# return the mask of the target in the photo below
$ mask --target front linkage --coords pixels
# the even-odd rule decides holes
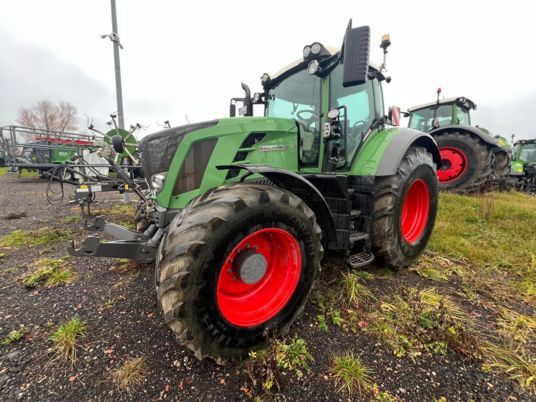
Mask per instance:
[[[80,242],[73,240],[68,247],[69,254],[75,256],[109,257],[114,258],[131,258],[143,263],[149,263],[155,261],[156,250],[160,241],[164,234],[164,229],[157,226],[156,222],[148,226],[142,233],[128,229],[113,223],[107,222],[104,218],[99,216],[95,217],[91,216],[91,205],[97,192],[111,190],[101,183],[97,185],[80,185],[75,192],[75,200],[81,208],[82,215],[84,219],[84,229],[93,233]],[[142,186],[130,177],[116,164],[112,158],[106,157],[111,167],[117,174],[118,178],[123,181],[122,192],[130,189],[138,195],[144,203],[149,202],[142,190]],[[102,235],[108,235],[114,239],[109,241],[101,241]]]

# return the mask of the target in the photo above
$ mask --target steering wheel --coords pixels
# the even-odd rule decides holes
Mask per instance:
[[[351,130],[353,130],[357,128],[358,126],[365,125],[366,123],[366,121],[362,120],[358,121],[357,121],[352,125]]]
[[[318,117],[317,113],[312,110],[301,110],[297,112],[296,115],[299,119],[304,121],[307,122],[308,125]],[[310,116],[308,117],[302,116],[305,114],[310,114]]]
[[[359,120],[354,123],[350,129],[347,141],[348,141],[348,145],[349,149],[353,149],[360,138],[361,135],[363,130],[359,131],[360,132],[357,131],[358,127],[366,127],[367,122],[363,120]]]

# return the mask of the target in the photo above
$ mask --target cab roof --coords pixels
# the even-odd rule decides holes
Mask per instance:
[[[408,108],[408,112],[412,113],[411,112],[422,109],[434,107],[438,104],[440,105],[457,103],[457,104],[464,106],[468,109],[476,109],[476,105],[473,101],[466,97],[457,97],[455,98],[451,98],[439,100],[439,102],[435,101],[420,105]]]
[[[302,58],[300,58],[291,63],[279,70],[272,76],[270,76],[271,81],[278,81],[292,71],[292,72],[300,70],[308,65],[309,61]],[[340,48],[335,47],[331,46],[328,46],[324,48],[327,49],[332,56],[340,52]],[[375,70],[379,72],[380,68],[375,64],[369,62],[369,66]]]

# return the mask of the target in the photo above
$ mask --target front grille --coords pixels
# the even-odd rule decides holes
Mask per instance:
[[[146,176],[149,180],[152,175],[168,171],[180,143],[185,135],[198,130],[211,127],[217,124],[218,120],[204,122],[181,126],[155,133],[143,138],[139,145],[139,150],[142,155],[142,165]]]

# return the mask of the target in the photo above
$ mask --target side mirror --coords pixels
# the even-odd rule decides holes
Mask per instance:
[[[391,125],[396,126],[400,126],[400,120],[401,110],[399,107],[395,106],[391,106],[390,108],[389,106],[388,117],[389,121]]]
[[[360,27],[351,29],[347,29],[344,40],[343,53],[343,86],[346,87],[363,84],[366,82],[368,73],[370,45],[370,27],[367,26]]]

